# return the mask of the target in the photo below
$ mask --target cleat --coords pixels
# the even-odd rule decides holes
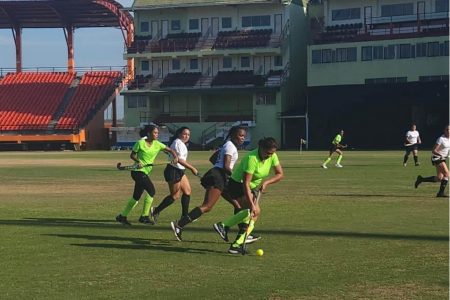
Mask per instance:
[[[436,197],[441,198],[447,198],[450,196],[443,194],[445,193],[438,193],[436,196]]]
[[[178,241],[182,241],[182,228],[178,226],[178,225],[177,221],[173,221],[172,223],[171,221],[171,226],[175,236]]]
[[[420,174],[419,177],[418,175],[414,185],[417,190],[418,186],[422,183],[422,177]]]
[[[418,162],[414,164],[416,165],[414,166],[420,166],[420,163]]]
[[[233,254],[240,254],[244,255],[250,253],[246,250],[244,249],[243,248],[241,245],[237,246],[238,247],[232,245],[231,244],[228,250],[228,253]]]
[[[405,163],[403,163],[403,166],[406,167],[408,165]]]
[[[339,164],[335,164],[336,167],[340,168],[344,167],[343,166]]]
[[[227,234],[228,233],[226,228],[224,227],[222,223],[215,223],[213,226],[214,229],[226,243],[227,242],[229,241]]]
[[[323,164],[320,166],[324,169],[327,169],[327,166],[324,164]]]
[[[255,242],[261,239],[261,236],[255,235],[256,234],[251,234],[247,236],[246,240],[246,244],[254,243]]]
[[[120,214],[117,216],[115,217],[117,218],[115,218],[117,222],[121,223],[123,225],[131,226],[131,224],[127,219],[127,217],[123,216]]]
[[[159,214],[154,213],[155,209],[154,207],[151,207],[150,213],[151,219],[153,223],[153,224],[157,224],[157,220],[159,216]]]
[[[154,225],[153,221],[148,217],[150,216],[140,216],[139,220],[138,221],[143,224]]]

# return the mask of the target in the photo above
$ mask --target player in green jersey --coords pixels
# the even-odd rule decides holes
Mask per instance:
[[[268,185],[278,182],[283,178],[284,174],[276,152],[279,147],[275,139],[271,137],[267,137],[260,140],[258,144],[258,148],[251,151],[244,157],[238,166],[233,172],[228,185],[227,192],[232,198],[238,201],[242,209],[227,220],[215,224],[214,229],[222,236],[219,230],[239,224],[239,231],[235,240],[227,251],[232,254],[238,254],[245,250],[241,246],[248,235],[252,232],[255,222],[260,214],[260,209],[259,202],[254,200],[256,200],[255,193],[262,193],[267,190]],[[269,177],[272,170],[274,170],[274,175]]]
[[[150,209],[155,193],[155,188],[149,176],[152,170],[152,165],[156,157],[160,151],[171,154],[173,158],[172,163],[176,164],[178,162],[178,158],[176,152],[159,141],[158,140],[159,131],[156,125],[147,125],[140,133],[141,137],[143,137],[134,144],[130,157],[136,164],[136,169],[131,171],[131,176],[135,183],[133,195],[127,202],[123,211],[116,217],[116,221],[124,225],[131,225],[127,218],[132,209],[136,206],[144,191],[148,192],[144,199],[144,204],[142,213],[139,219],[139,222],[145,224],[151,224],[155,223],[149,218]]]
[[[322,168],[327,169],[327,165],[331,160],[332,155],[336,152],[339,155],[336,162],[335,166],[339,168],[343,167],[340,163],[342,159],[343,155],[342,150],[343,149],[347,147],[341,143],[344,135],[344,130],[340,130],[340,131],[333,140],[330,146],[328,158],[323,162],[322,167]]]

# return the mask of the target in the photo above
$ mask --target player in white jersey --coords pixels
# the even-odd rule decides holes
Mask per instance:
[[[420,134],[419,133],[416,129],[416,125],[412,123],[410,130],[406,132],[404,147],[405,145],[405,153],[404,157],[403,164],[406,167],[409,156],[411,152],[413,153],[414,163],[415,161],[415,166],[419,166],[418,157],[418,145],[421,144]]]
[[[154,224],[156,223],[160,213],[174,202],[179,199],[181,194],[182,216],[188,214],[191,191],[190,183],[188,178],[185,174],[185,168],[189,169],[194,175],[198,175],[198,170],[187,161],[188,151],[186,144],[190,138],[190,129],[187,127],[179,127],[169,142],[171,148],[178,155],[178,163],[168,163],[164,171],[164,176],[165,180],[168,184],[170,194],[166,196],[158,206],[151,208],[151,218]]]
[[[185,226],[201,217],[204,213],[208,213],[222,196],[234,206],[235,210],[240,209],[238,202],[226,196],[224,192],[228,183],[228,179],[238,158],[238,154],[237,147],[243,144],[246,134],[245,128],[240,126],[233,126],[230,130],[226,138],[227,142],[220,148],[218,157],[213,167],[205,173],[201,180],[202,186],[206,189],[203,203],[199,206],[194,208],[186,215],[177,221],[171,222],[171,225],[177,239],[181,242],[181,233],[184,227]]]
[[[444,194],[444,192],[448,182],[449,176],[449,170],[445,159],[449,157],[450,149],[450,138],[449,140],[450,132],[450,125],[445,127],[444,134],[438,138],[433,148],[432,153],[431,162],[436,168],[437,175],[435,176],[423,177],[419,175],[416,180],[415,185],[415,189],[423,182],[440,182],[440,186],[439,191],[436,196],[439,197],[449,197]]]

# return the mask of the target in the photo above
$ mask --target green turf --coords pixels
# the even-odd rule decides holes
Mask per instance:
[[[183,234],[184,242],[176,242],[168,222],[179,217],[180,205],[176,203],[163,212],[157,226],[145,226],[136,222],[143,204],[138,205],[129,217],[134,226],[126,228],[115,222],[114,218],[122,209],[132,192],[133,184],[128,172],[113,169],[117,162],[129,163],[129,152],[30,152],[26,153],[0,152],[0,287],[0,299],[292,299],[449,299],[448,238],[448,199],[434,197],[439,186],[435,184],[423,184],[416,191],[412,185],[418,173],[427,176],[436,174],[426,151],[421,152],[422,165],[402,167],[402,152],[346,152],[342,162],[344,169],[335,168],[333,159],[327,171],[319,167],[327,152],[278,152],[286,175],[283,181],[270,187],[261,199],[262,213],[255,230],[264,238],[248,248],[253,254],[258,247],[264,249],[264,256],[235,256],[225,253],[228,247],[212,229],[212,224],[229,216],[233,208],[221,200],[213,211],[187,227]],[[163,166],[155,167],[152,177],[157,189],[156,204],[167,194],[167,187],[162,179]],[[190,152],[190,159],[201,172],[207,171],[209,152]],[[204,192],[197,178],[189,176],[193,189],[191,207],[200,204]]]

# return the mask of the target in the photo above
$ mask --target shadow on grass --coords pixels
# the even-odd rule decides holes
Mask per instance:
[[[154,250],[168,252],[179,252],[203,254],[210,253],[225,253],[222,251],[218,251],[209,249],[205,249],[188,247],[181,247],[173,246],[173,243],[180,243],[176,241],[172,242],[162,239],[147,239],[127,237],[111,236],[88,235],[82,234],[43,234],[47,236],[63,238],[84,239],[91,241],[98,241],[91,243],[75,243],[69,244],[73,246],[93,248],[108,248],[130,250]],[[101,241],[108,241],[110,242],[101,243]],[[120,243],[111,243],[111,241],[116,242],[122,242]]]
[[[123,226],[112,220],[78,219],[50,218],[26,218],[19,220],[0,220],[0,225],[19,226],[48,226],[52,227],[103,228],[113,229],[136,230],[159,231],[172,231],[169,225],[163,227],[159,225],[153,226],[146,225],[130,226]],[[257,229],[259,234],[270,234],[303,237],[312,236],[339,237],[369,239],[404,240],[433,241],[449,241],[449,235],[423,235],[392,233],[379,233],[343,231],[300,230],[282,229],[284,230],[272,229],[264,229]],[[207,227],[186,227],[184,232],[209,232],[214,233],[211,225]],[[197,241],[192,241],[186,240],[187,242],[210,243],[215,242]]]
[[[312,195],[316,196],[335,197],[380,197],[397,198],[401,197],[408,198],[417,198],[417,195],[410,195],[386,194],[309,194]]]

